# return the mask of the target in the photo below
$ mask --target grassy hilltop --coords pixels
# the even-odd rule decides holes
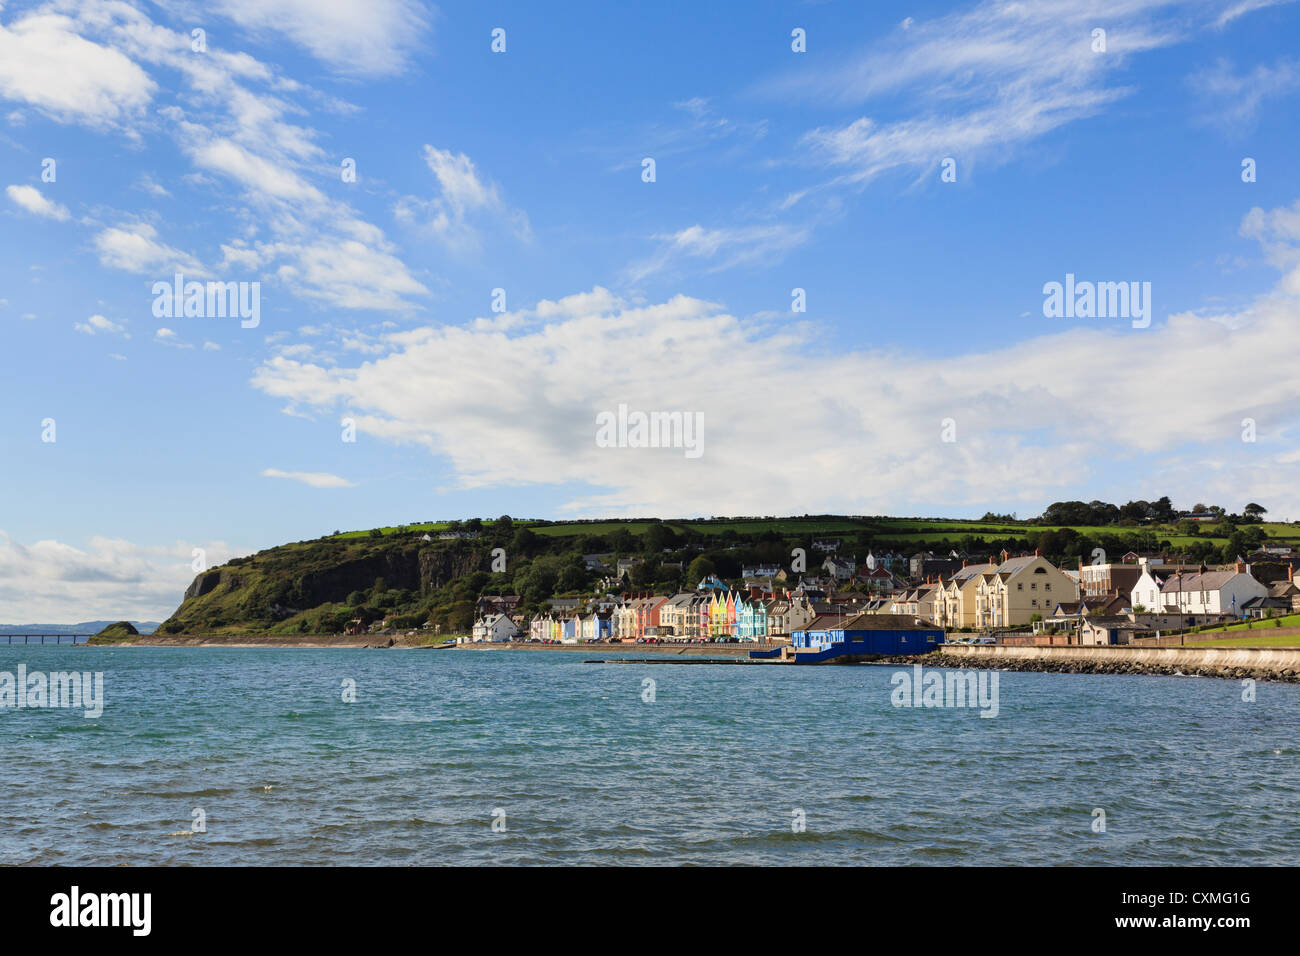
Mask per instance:
[[[625,583],[632,588],[663,593],[694,585],[705,573],[735,581],[746,564],[772,564],[788,567],[792,548],[806,549],[810,574],[822,560],[810,547],[813,537],[834,536],[842,541],[840,553],[861,557],[868,551],[959,550],[980,558],[1001,551],[1038,550],[1057,562],[1089,561],[1098,546],[1116,559],[1128,550],[1173,551],[1210,563],[1230,560],[1263,542],[1300,544],[1300,525],[1248,522],[1229,515],[1214,523],[1143,521],[1067,524],[989,516],[987,520],[949,520],[825,515],[783,518],[654,519],[564,522],[500,518],[494,521],[430,522],[346,532],[272,548],[198,574],[180,606],[157,630],[162,634],[338,634],[353,618],[368,622],[386,619],[399,628],[438,623],[444,633],[465,632],[472,622],[476,600],[483,594],[521,594],[525,611],[540,609],[552,596],[592,594],[620,557],[641,558]],[[582,555],[607,555],[603,569],[587,570]],[[450,532],[467,536],[443,541],[437,535]]]

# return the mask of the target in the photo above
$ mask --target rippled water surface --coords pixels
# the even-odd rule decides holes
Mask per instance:
[[[1255,703],[1244,703],[1239,682],[1205,679],[1001,673],[999,716],[982,719],[974,709],[897,709],[890,703],[892,667],[585,665],[585,653],[201,648],[0,647],[0,670],[102,670],[107,704],[98,721],[58,710],[0,710],[0,863],[328,864],[551,863],[1153,864],[1300,863],[1300,686],[1260,683]],[[190,832],[195,807],[206,812],[207,833]],[[1093,833],[1094,808],[1106,812],[1106,833]],[[346,680],[356,681],[356,703],[341,700]],[[642,701],[645,677],[655,679],[655,701]],[[792,832],[796,808],[806,816],[806,831]],[[504,811],[505,832],[491,829],[497,809]]]

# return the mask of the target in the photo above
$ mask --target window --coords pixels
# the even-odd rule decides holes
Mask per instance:
[[[1037,585],[1036,582],[1035,583],[1031,583],[1031,590],[1036,590]]]
[[[1023,589],[1023,583],[1018,583],[1017,588],[1017,589],[1022,591]]]
[[[1045,584],[1045,588],[1046,592],[1051,590],[1051,586],[1050,582]]]

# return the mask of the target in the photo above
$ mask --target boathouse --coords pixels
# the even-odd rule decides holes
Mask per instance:
[[[906,615],[887,615],[864,613],[846,620],[829,622],[829,626],[819,626],[822,619],[813,620],[807,629],[794,631],[792,641],[795,659],[811,655],[819,659],[865,658],[884,655],[923,654],[934,650],[944,642],[944,630]]]

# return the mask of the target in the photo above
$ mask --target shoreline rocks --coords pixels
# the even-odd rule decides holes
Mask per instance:
[[[898,656],[880,659],[877,663],[900,664],[921,664],[925,666],[958,669],[988,669],[1029,672],[1142,676],[1176,676],[1300,683],[1300,671],[1291,668],[1280,670],[1234,666],[1204,666],[1170,665],[1129,660],[1090,660],[1038,658],[1020,658],[990,654],[986,656],[953,655],[939,651],[921,656]]]

